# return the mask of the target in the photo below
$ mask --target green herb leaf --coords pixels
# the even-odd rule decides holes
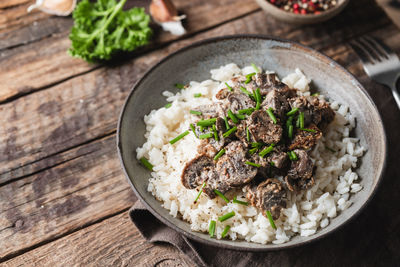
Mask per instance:
[[[193,97],[198,98],[202,96],[202,94],[201,93],[197,93],[193,95],[195,96]]]
[[[82,0],[76,7],[73,13],[74,25],[71,30],[69,37],[71,41],[71,46],[68,51],[70,55],[81,58],[89,62],[105,60],[109,60],[117,53],[121,51],[130,52],[141,46],[147,44],[153,31],[149,28],[150,16],[146,14],[144,8],[135,8],[125,11],[122,9],[127,0],[122,0],[118,2],[114,0],[99,0],[95,3],[88,0]]]
[[[177,83],[176,82],[175,87],[179,89],[184,89],[185,87],[185,85],[183,84]]]
[[[166,109],[170,108],[172,105],[172,103],[167,103],[165,106]]]

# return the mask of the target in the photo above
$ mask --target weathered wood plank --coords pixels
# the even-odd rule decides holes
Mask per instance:
[[[120,107],[132,84],[152,65],[166,55],[177,49],[195,41],[210,37],[238,33],[275,33],[282,36],[287,34],[286,27],[275,21],[268,23],[270,18],[258,12],[242,19],[228,23],[214,29],[185,40],[177,42],[166,48],[150,53],[114,68],[103,68],[84,75],[76,77],[53,87],[0,106],[0,112],[7,121],[12,122],[7,124],[1,129],[0,144],[0,163],[0,183],[23,176],[38,170],[36,166],[43,166],[39,164],[30,165],[57,153],[108,133],[114,131]],[[292,37],[300,40],[306,36],[313,40],[312,46],[319,47],[318,36],[315,29],[311,26],[303,32],[296,31],[297,35]],[[76,69],[84,70],[86,66],[80,61],[70,65],[64,65],[64,61],[55,56],[53,60],[66,67],[56,71],[60,73],[64,72],[70,74]],[[352,34],[366,29],[363,23],[354,25]],[[390,27],[384,32],[396,36],[397,29]],[[338,37],[330,39],[330,44],[336,44]],[[46,53],[43,51],[43,62],[46,62]],[[38,66],[30,71],[37,74]],[[31,81],[35,79],[34,75],[30,75]],[[44,77],[52,77],[48,74],[43,74]],[[30,118],[29,114],[38,114]],[[31,59],[36,58],[33,52]],[[55,45],[54,50],[60,47]],[[62,51],[57,52],[62,56]],[[313,26],[319,28],[323,26]]]
[[[31,2],[30,0],[2,0],[0,3],[0,9],[3,9],[13,7],[24,3]]]
[[[101,266],[193,266],[189,259],[172,246],[164,244],[153,245],[145,241],[134,226],[130,221],[126,212],[100,222],[71,234],[51,243],[38,248],[5,262],[3,266]]]

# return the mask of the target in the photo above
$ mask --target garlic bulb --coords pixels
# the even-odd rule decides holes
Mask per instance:
[[[181,20],[185,18],[185,15],[179,16],[177,11],[173,3],[169,0],[152,0],[150,7],[150,13],[154,21],[162,27],[164,31],[168,31],[175,35],[183,35],[186,31],[182,25]]]
[[[76,0],[36,0],[35,4],[28,7],[27,11],[30,12],[34,9],[37,8],[42,11],[49,14],[60,16],[67,16],[72,13],[76,5]]]

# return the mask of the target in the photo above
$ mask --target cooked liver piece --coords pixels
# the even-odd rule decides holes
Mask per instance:
[[[296,191],[308,188],[314,184],[314,180],[312,176],[313,175],[314,165],[311,159],[306,151],[298,149],[294,150],[298,158],[298,160],[292,162],[289,170],[285,179],[288,189],[292,191]]]
[[[285,95],[277,90],[273,88],[266,96],[266,97],[262,103],[261,106],[266,109],[271,108],[274,110],[274,114],[280,118],[282,121],[285,116],[286,113],[290,110],[290,106],[288,101]]]
[[[199,155],[190,161],[186,163],[181,176],[182,185],[189,189],[193,189],[202,184],[210,178],[215,176],[215,168],[214,164],[213,159],[205,155]]]
[[[275,219],[279,219],[281,208],[286,208],[286,203],[287,199],[286,192],[282,184],[278,179],[272,178],[268,178],[267,180],[257,185],[255,184],[248,185],[244,188],[247,192],[246,196],[252,205],[256,207],[261,210],[264,216],[266,216],[266,211],[269,210],[274,220]]]
[[[281,140],[282,134],[282,127],[278,124],[274,124],[269,116],[265,110],[259,110],[253,112],[248,120],[248,128],[254,140],[258,142],[262,142],[266,144],[277,143]]]
[[[239,110],[251,108],[255,106],[255,102],[247,95],[243,93],[239,92],[230,92],[226,99],[227,100],[226,105],[228,106],[226,110],[230,109],[233,113],[237,113]]]
[[[311,124],[307,126],[307,129],[310,129],[315,131],[316,132],[311,132],[303,130],[297,129],[293,139],[289,147],[290,150],[299,149],[303,149],[307,150],[313,148],[313,147],[322,136],[322,132],[320,130],[316,125],[312,124]]]

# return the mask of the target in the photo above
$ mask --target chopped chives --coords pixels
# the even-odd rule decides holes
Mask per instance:
[[[214,138],[217,142],[219,140],[218,136],[218,132],[217,132],[215,124],[212,125],[212,126],[214,137]]]
[[[245,84],[251,83],[249,82],[252,80],[252,76],[253,76],[257,73],[254,72],[246,75],[246,79]]]
[[[299,128],[304,128],[304,112],[300,112],[299,117]]]
[[[273,115],[273,110],[271,107],[266,110],[266,111],[273,122],[275,124],[277,124],[277,120],[274,114]]]
[[[261,167],[261,165],[253,162],[247,161],[244,163],[250,166],[257,167],[257,168]]]
[[[202,94],[201,93],[197,93],[193,95],[195,96],[193,97],[198,98],[202,96]]]
[[[271,214],[269,210],[268,211],[267,209],[266,214],[269,220],[271,227],[276,230],[277,228],[275,224]]]
[[[237,200],[237,199],[236,195],[233,200],[233,203],[239,204],[247,206],[249,205],[249,203],[244,201]]]
[[[276,164],[272,161],[271,160],[270,164],[273,168],[275,165]]]
[[[249,154],[252,155],[259,149],[257,148],[253,148],[249,150]]]
[[[183,84],[177,83],[176,82],[175,87],[179,89],[184,89],[185,87]]]
[[[291,116],[287,119],[286,124],[287,130],[291,124],[292,126],[293,116]]]
[[[227,117],[226,116],[224,117],[225,125],[226,129],[229,130],[230,128]]]
[[[233,91],[233,88],[231,86],[230,87],[226,81],[225,84],[229,90],[229,91]]]
[[[238,129],[237,128],[235,125],[234,127],[233,127],[229,130],[227,132],[223,133],[223,137],[225,137],[225,138],[229,136]]]
[[[200,126],[207,127],[212,125],[216,122],[216,118],[213,118],[209,119],[201,120],[196,123],[198,125],[196,126]]]
[[[296,122],[296,127],[299,128],[300,128],[300,116],[298,116]]]
[[[256,110],[259,110],[261,103],[262,98],[261,97],[260,88],[257,88],[255,92],[254,91],[256,102]]]
[[[307,128],[300,128],[300,130],[314,133],[317,132],[316,130]]]
[[[193,124],[190,124],[190,127],[196,138],[198,138],[197,134],[196,133],[195,128]]]
[[[251,63],[251,65],[255,71],[256,73],[260,73],[260,69],[253,63]]]
[[[214,136],[214,134],[210,132],[210,133],[199,135],[199,139],[206,139],[210,138]]]
[[[146,167],[148,170],[153,171],[153,166],[145,157],[142,157],[141,156],[140,161],[144,167]]]
[[[250,133],[248,127],[246,127],[246,138],[247,142],[250,142]]]
[[[254,110],[256,109],[253,108],[247,108],[249,109],[244,109],[238,110],[239,115],[240,114],[244,114],[251,115]]]
[[[293,151],[288,152],[290,153],[290,157],[289,158],[293,161],[299,160],[298,159],[298,158],[295,152]]]
[[[262,150],[259,154],[259,156],[263,157],[267,155],[268,154],[273,151],[275,144],[271,144],[270,146]]]
[[[202,112],[193,110],[190,110],[190,113],[196,115],[202,115]]]
[[[204,126],[200,126],[200,131],[203,132],[204,132]]]
[[[319,96],[319,93],[314,93],[312,94],[310,95],[312,96]]]
[[[230,225],[227,225],[224,229],[221,235],[222,238],[224,238],[227,234],[231,227]]]
[[[293,125],[289,125],[288,130],[288,136],[291,140],[293,137]]]
[[[235,115],[238,119],[242,120],[246,119],[246,116],[242,114],[235,114]]]
[[[222,222],[229,219],[230,218],[234,216],[235,216],[235,212],[233,211],[230,212],[224,215],[219,217],[218,219],[221,223]]]
[[[291,116],[297,113],[299,109],[300,108],[293,108],[292,110],[286,113],[287,116]]]
[[[327,146],[325,146],[325,149],[329,150],[330,152],[334,153],[337,152],[333,149]]]
[[[215,194],[216,194],[220,197],[227,203],[229,203],[229,201],[224,195],[224,194],[219,191],[220,190],[215,189],[213,190]]]
[[[229,109],[228,111],[228,115],[231,120],[236,124],[239,122],[237,118],[233,112]]]
[[[184,137],[189,134],[189,131],[187,131],[183,132],[183,133],[179,135],[175,138],[169,141],[170,144],[174,144],[175,143]]]
[[[209,226],[209,234],[211,238],[214,236],[215,232],[216,225],[216,221],[215,220],[211,220]]]
[[[294,160],[292,158],[292,154],[289,152],[287,152],[287,154],[290,160]]]
[[[251,98],[253,98],[253,96],[247,89],[242,86],[241,85],[240,89],[243,93],[247,95]]]
[[[172,103],[167,103],[164,107],[167,109],[171,107],[172,105]]]
[[[201,187],[199,192],[195,200],[194,199],[194,203],[196,203],[200,196],[203,191],[203,190],[206,185],[206,183],[204,182]]]
[[[251,145],[253,148],[261,148],[263,145],[263,143],[257,142],[252,142]]]
[[[224,154],[226,150],[225,149],[221,149],[214,157],[215,162],[216,161]]]

